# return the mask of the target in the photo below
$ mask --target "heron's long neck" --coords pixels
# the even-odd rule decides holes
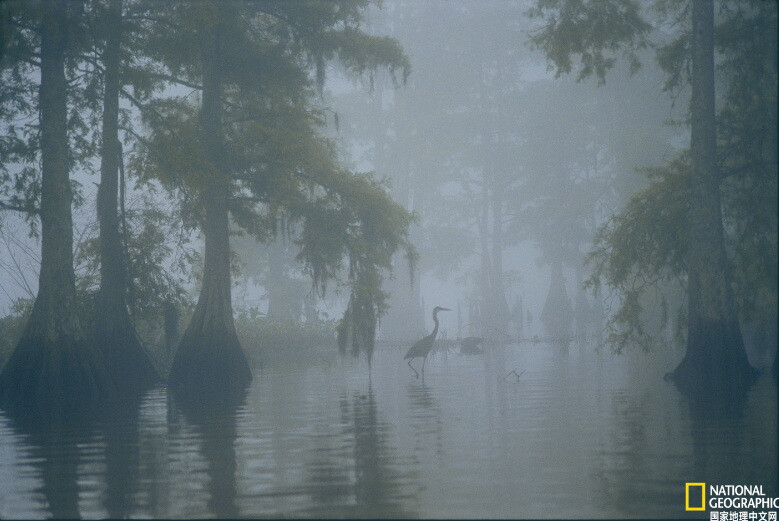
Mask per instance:
[[[437,316],[437,312],[434,312],[433,316],[434,324],[434,328],[432,333],[431,335],[434,340],[436,336],[439,329],[439,322]]]

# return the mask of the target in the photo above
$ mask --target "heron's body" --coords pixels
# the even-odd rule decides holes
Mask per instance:
[[[423,338],[414,344],[405,355],[404,359],[411,359],[421,357],[426,357],[432,349],[437,333],[435,329],[433,333]]]
[[[438,311],[450,311],[446,308],[436,307],[433,311],[434,328],[431,334],[426,336],[414,344],[405,355],[404,359],[409,359],[408,363],[412,370],[416,371],[411,365],[411,361],[415,358],[423,358],[422,371],[424,373],[424,366],[428,355],[432,349],[439,329],[439,322],[437,317]]]

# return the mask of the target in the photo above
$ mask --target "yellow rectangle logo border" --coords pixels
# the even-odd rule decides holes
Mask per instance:
[[[705,492],[705,483],[685,483],[685,511],[703,511],[706,509]],[[701,507],[696,507],[692,508],[689,506],[690,490],[691,486],[701,486]]]

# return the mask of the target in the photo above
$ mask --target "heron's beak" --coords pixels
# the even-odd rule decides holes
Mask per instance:
[[[451,309],[447,308],[440,308],[440,310],[445,311],[451,311]]]

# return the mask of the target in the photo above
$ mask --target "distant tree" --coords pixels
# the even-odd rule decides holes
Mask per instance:
[[[301,316],[303,302],[306,292],[306,282],[291,276],[289,272],[297,267],[295,262],[296,248],[281,236],[278,236],[274,242],[268,244],[268,270],[264,282],[268,299],[268,318],[284,320],[299,321]]]
[[[630,78],[626,71],[602,89],[585,88],[572,82],[533,79],[539,57],[522,48],[526,38],[523,5],[516,2],[488,1],[452,4],[442,11],[436,3],[397,2],[371,17],[373,31],[389,31],[413,52],[415,71],[406,88],[394,92],[378,74],[366,88],[356,89],[338,97],[335,105],[341,117],[340,134],[353,148],[355,160],[371,161],[378,173],[391,178],[393,198],[419,215],[419,225],[412,228],[412,240],[420,253],[419,276],[456,277],[458,284],[468,281],[469,300],[484,308],[483,321],[489,334],[506,329],[507,299],[520,275],[505,251],[528,241],[541,252],[539,264],[580,268],[597,224],[643,180],[632,172],[634,163],[653,163],[667,147],[669,128],[662,125],[669,103],[659,97],[647,97],[637,87],[661,77],[657,69],[648,67],[639,78]],[[386,286],[391,307],[381,324],[383,338],[409,339],[421,318],[419,287],[400,276]],[[592,118],[612,119],[624,114],[625,124],[594,126]],[[487,35],[479,28],[487,26],[495,28]],[[395,264],[403,266],[406,261],[399,255]],[[455,41],[447,36],[453,31],[459,35]]]
[[[262,287],[268,306],[266,316],[271,319],[288,322],[298,322],[301,318],[305,301],[314,295],[309,278],[302,273],[303,266],[295,259],[300,249],[293,241],[297,235],[293,229],[287,237],[286,229],[282,229],[272,241],[264,245],[252,236],[244,233],[233,237],[230,243],[235,256],[236,273],[243,279],[244,288],[248,289],[249,285]]]
[[[419,216],[419,225],[412,230],[412,238],[420,253],[419,272],[450,276],[470,255],[479,255],[478,300],[491,309],[483,315],[494,329],[505,329],[509,313],[506,301],[503,250],[507,242],[505,216],[509,187],[518,180],[515,165],[504,159],[514,137],[511,121],[503,117],[507,95],[517,88],[520,59],[505,42],[519,40],[516,22],[522,15],[516,4],[502,2],[457,3],[444,10],[432,3],[399,2],[372,17],[373,26],[387,29],[413,49],[416,71],[407,88],[397,92],[386,89],[381,77],[372,78],[369,91],[350,93],[339,100],[339,111],[343,111],[346,138],[366,153],[376,170],[391,179],[394,199]],[[387,286],[393,306],[382,324],[382,335],[398,340],[410,340],[424,332],[419,282],[400,277]],[[492,23],[496,28],[488,36],[478,28]],[[399,255],[395,263],[403,267],[408,261]],[[454,31],[459,35],[455,41],[448,37]]]

